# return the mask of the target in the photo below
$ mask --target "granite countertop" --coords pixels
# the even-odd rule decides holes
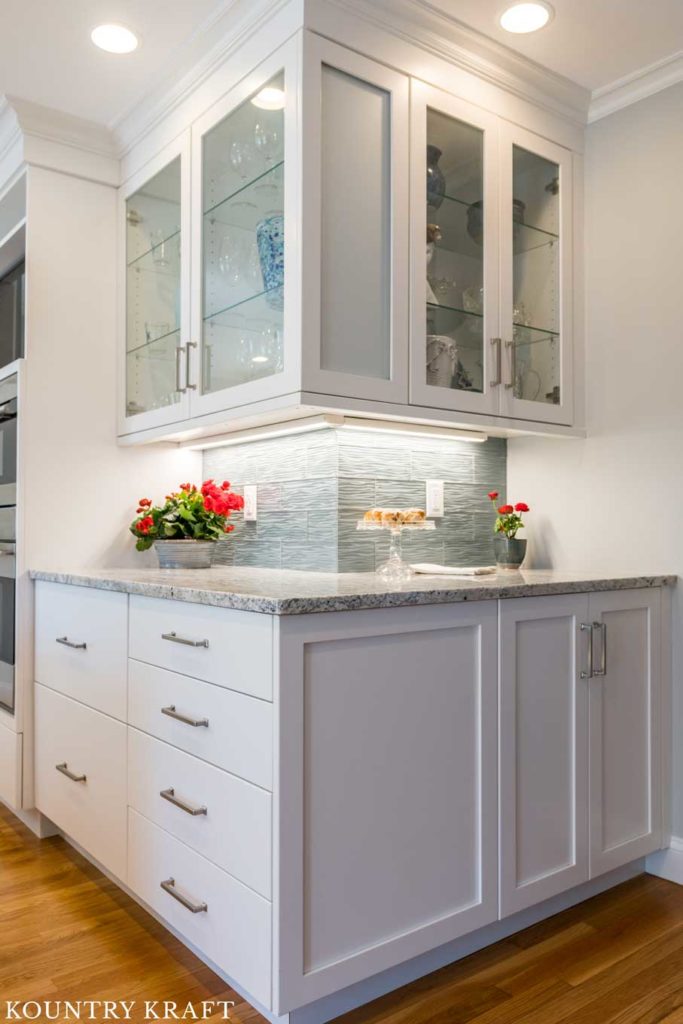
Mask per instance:
[[[206,570],[113,569],[54,571],[31,571],[31,578],[41,580],[240,610],[282,615],[451,603],[507,598],[643,588],[674,585],[677,579],[675,575],[638,576],[563,572],[543,570],[525,570],[475,578],[416,575],[404,584],[389,585],[372,573],[348,573],[342,574],[240,567],[218,567]]]

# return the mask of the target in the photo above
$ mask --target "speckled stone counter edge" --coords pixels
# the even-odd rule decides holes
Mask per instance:
[[[124,570],[119,570],[120,576],[35,570],[30,573],[32,579],[199,604],[230,609],[277,615],[293,615],[438,604],[648,588],[676,585],[677,576],[669,575],[590,578],[573,577],[563,578],[561,573],[529,572],[524,579],[505,581],[499,576],[484,584],[477,580],[451,580],[450,586],[443,586],[443,577],[415,577],[425,589],[411,589],[412,581],[402,589],[379,589],[377,578],[372,574],[367,574],[368,590],[364,592],[361,584],[357,583],[359,574],[354,574],[354,585],[348,593],[306,593],[306,579],[314,575],[319,586],[323,574],[295,573],[301,579],[291,589],[299,592],[288,596],[228,589],[223,581],[219,587],[178,585],[164,581],[127,578]],[[345,578],[330,573],[331,589]],[[285,589],[288,581],[279,580],[274,590]],[[273,578],[285,575],[272,569]],[[261,575],[258,570],[252,570],[254,576]],[[534,575],[541,577],[536,581],[529,578]]]

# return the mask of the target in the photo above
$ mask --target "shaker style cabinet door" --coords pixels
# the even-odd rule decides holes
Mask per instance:
[[[303,219],[302,242],[304,255],[303,386],[307,392],[406,404],[407,400],[408,318],[409,313],[408,242],[409,78],[312,34],[305,33],[302,104],[303,128]]]
[[[660,848],[662,836],[661,811],[661,731],[660,714],[661,692],[661,593],[656,588],[591,594],[590,615],[594,623],[593,676],[590,683],[590,786],[591,876],[596,876]]]
[[[572,595],[500,601],[500,912],[502,918],[588,880],[587,800],[588,796],[588,682],[590,630],[586,595]]]
[[[572,196],[573,184],[571,152],[522,129],[501,121],[500,148],[501,258],[500,320],[503,343],[503,384],[500,410],[503,415],[535,421],[572,425],[573,415],[572,287]]]
[[[471,605],[292,617],[282,622],[280,672],[286,699],[279,703],[280,805],[287,810],[279,819],[279,857],[276,882],[279,937],[277,1012],[282,1013],[321,997],[492,922],[497,918],[497,807],[496,790],[497,676],[496,603],[483,602]]]
[[[498,414],[501,387],[502,351],[498,323],[498,118],[417,80],[411,80],[411,212],[412,300],[410,376],[410,403],[474,413]]]
[[[195,122],[192,128],[193,171],[192,202],[192,336],[190,366],[191,415],[195,417],[249,404],[297,390],[300,378],[300,253],[297,235],[299,222],[298,97],[299,40],[293,40],[273,54]]]
[[[120,192],[119,207],[120,324],[121,328],[119,383],[120,403],[119,434],[124,435],[185,420],[189,413],[188,369],[190,310],[190,134],[188,130],[127,182]]]

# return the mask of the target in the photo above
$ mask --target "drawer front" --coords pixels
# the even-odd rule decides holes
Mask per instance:
[[[17,733],[0,724],[0,799],[14,809],[18,811],[22,806],[22,760],[23,738],[22,733]]]
[[[272,790],[272,704],[207,683],[139,662],[131,660],[129,664],[129,697],[128,724],[268,790]],[[209,723],[205,725],[192,725],[181,718]]]
[[[188,754],[130,727],[128,731],[128,802],[130,806],[266,898],[271,899],[271,794]]]
[[[130,656],[135,659],[268,700],[272,699],[273,626],[271,616],[216,608],[164,599],[155,599],[132,596],[130,610]]]
[[[271,1004],[271,904],[266,900],[132,809],[129,808],[128,885],[134,893],[183,937],[268,1009]],[[196,912],[186,907],[172,893],[190,902]],[[172,892],[161,887],[166,882]]]
[[[126,856],[126,726],[42,686],[37,684],[35,714],[35,787],[37,808],[119,879],[125,880]]]
[[[36,585],[35,624],[35,677],[38,682],[116,718],[125,720],[126,706],[127,632],[128,595],[89,588],[39,581]]]

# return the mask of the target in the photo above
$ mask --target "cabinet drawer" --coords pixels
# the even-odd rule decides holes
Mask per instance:
[[[271,899],[271,796],[268,792],[130,727],[128,731],[128,802],[130,806],[265,897]]]
[[[42,686],[37,684],[35,714],[35,787],[37,808],[119,879],[125,880],[126,854],[126,726]]]
[[[272,790],[272,704],[210,684],[136,661],[129,662],[129,697],[128,720],[131,725],[268,790]],[[198,722],[207,721],[206,725],[191,725],[172,714]]]
[[[164,599],[155,599],[132,596],[130,608],[130,657],[267,700],[272,700],[272,669],[273,629],[271,616],[216,608]]]
[[[157,913],[177,932],[267,1008],[271,1005],[271,904],[131,808],[129,809],[128,886],[144,903]],[[195,912],[181,903],[176,897],[186,899],[195,908]],[[172,892],[161,887],[165,881]]]
[[[36,583],[35,627],[35,677],[38,682],[121,720],[125,720],[126,704],[127,637],[127,594],[40,581]]]
[[[0,799],[14,809],[20,809],[22,805],[22,765],[23,735],[0,725]]]

